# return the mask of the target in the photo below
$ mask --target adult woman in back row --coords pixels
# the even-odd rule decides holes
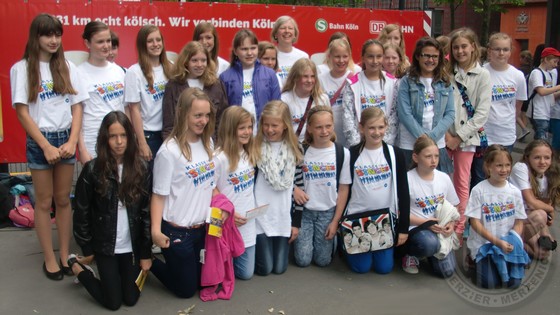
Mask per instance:
[[[80,137],[78,145],[80,156],[80,162],[83,164],[97,156],[96,151],[96,144],[98,132],[102,121],[106,114],[112,111],[125,111],[124,104],[124,85],[125,71],[119,66],[114,63],[107,61],[112,50],[110,29],[107,25],[99,21],[91,21],[85,27],[82,37],[86,46],[89,51],[89,56],[87,60],[78,67],[83,85],[89,94],[89,99],[84,104],[82,127],[82,133]]]
[[[277,43],[278,54],[277,56],[279,71],[279,75],[283,84],[286,80],[291,68],[296,61],[302,58],[309,58],[309,55],[305,52],[294,47],[293,44],[297,42],[299,35],[299,30],[296,22],[291,16],[281,16],[276,21],[271,32],[272,41]]]

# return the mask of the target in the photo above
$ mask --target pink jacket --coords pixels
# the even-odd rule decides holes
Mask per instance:
[[[226,261],[230,260],[243,254],[245,249],[243,240],[238,230],[233,221],[234,213],[234,207],[230,200],[223,194],[218,194],[212,198],[211,205],[229,213],[228,219],[223,223],[222,230],[222,237],[219,238],[206,234],[205,245],[205,262],[202,266],[201,275],[201,286],[212,286],[223,282],[227,272],[226,267]]]

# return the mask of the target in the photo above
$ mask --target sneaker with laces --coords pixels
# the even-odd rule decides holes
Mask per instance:
[[[406,255],[402,258],[402,268],[406,273],[413,274],[418,274],[419,270],[418,268],[419,262],[418,258],[414,256]]]

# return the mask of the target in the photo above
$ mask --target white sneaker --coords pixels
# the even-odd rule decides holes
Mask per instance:
[[[162,252],[160,247],[159,247],[154,244],[153,246],[152,244],[151,252],[152,250],[152,254],[160,254]]]
[[[526,129],[522,129],[522,132],[521,133],[517,138],[518,141],[523,141],[526,136],[528,136],[531,132],[530,130]]]
[[[413,274],[418,274],[419,270],[418,268],[419,262],[418,258],[414,256],[405,255],[402,259],[402,268],[406,273]]]

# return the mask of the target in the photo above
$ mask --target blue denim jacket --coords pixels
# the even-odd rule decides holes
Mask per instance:
[[[438,81],[432,84],[434,92],[434,115],[432,125],[432,130],[425,130],[422,125],[424,106],[424,95],[425,87],[420,81],[416,82],[407,75],[401,79],[398,95],[397,104],[397,109],[399,120],[413,136],[417,138],[423,134],[427,134],[432,139],[436,142],[443,137],[455,120],[455,113],[453,93],[453,89],[451,85],[446,87],[444,81]],[[415,119],[409,119],[410,116]]]

